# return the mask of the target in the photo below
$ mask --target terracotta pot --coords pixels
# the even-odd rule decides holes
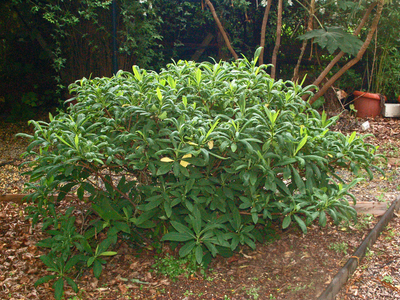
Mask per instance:
[[[354,91],[353,94],[355,98],[354,103],[355,109],[358,111],[356,116],[361,118],[368,117],[375,117],[381,114],[382,109],[386,100],[386,97],[379,94],[369,93],[358,91]]]

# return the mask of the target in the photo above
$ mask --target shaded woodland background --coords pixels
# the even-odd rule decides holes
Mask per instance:
[[[129,70],[135,65],[152,70],[159,70],[173,60],[234,60],[229,44],[240,59],[243,55],[250,59],[265,37],[265,48],[262,58],[264,64],[274,62],[277,79],[290,80],[307,76],[305,83],[310,84],[320,78],[318,85],[323,86],[345,65],[356,58],[358,49],[355,42],[353,51],[343,48],[353,42],[344,36],[330,34],[331,28],[339,28],[351,36],[369,12],[358,36],[360,45],[369,38],[368,46],[358,62],[343,74],[324,94],[326,108],[340,108],[335,91],[342,90],[349,94],[356,88],[385,94],[392,103],[400,94],[400,36],[398,30],[400,26],[400,6],[397,0],[389,2],[357,1],[340,1],[242,0],[129,0],[106,1],[94,0],[66,1],[52,1],[5,0],[0,3],[0,116],[9,121],[31,118],[39,111],[54,107],[62,107],[62,103],[70,97],[67,86],[82,77],[113,76],[113,40],[116,44],[115,56],[118,69]],[[298,37],[313,30],[320,35],[308,40],[306,44]],[[321,78],[322,73],[343,49],[347,50]],[[210,9],[210,2],[223,29],[219,27]],[[371,35],[371,29],[379,13],[377,29]],[[113,11],[115,15],[115,35],[113,35]],[[299,76],[293,72],[299,62]],[[273,62],[274,50],[277,58]],[[263,21],[266,21],[263,35]],[[225,32],[230,44],[224,38]],[[381,16],[379,9],[383,5]]]

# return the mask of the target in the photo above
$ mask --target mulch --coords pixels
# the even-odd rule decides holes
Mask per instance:
[[[243,252],[228,264],[225,260],[215,261],[215,269],[210,275],[214,280],[207,283],[195,278],[183,280],[179,283],[155,276],[149,272],[153,256],[136,259],[124,244],[121,251],[128,253],[121,257],[122,263],[112,261],[110,266],[115,266],[105,271],[103,279],[97,282],[90,274],[83,274],[81,286],[85,291],[81,299],[93,299],[103,297],[107,299],[125,299],[128,294],[134,299],[204,299],[199,296],[202,292],[205,299],[225,299],[217,292],[229,287],[229,299],[255,299],[258,292],[258,299],[313,299],[329,281],[366,235],[374,222],[369,222],[364,233],[342,233],[334,228],[325,231],[317,228],[310,228],[310,234],[303,237],[297,233],[290,233],[269,248],[259,248],[254,252]],[[45,273],[45,266],[37,259],[42,252],[34,244],[43,236],[39,228],[31,229],[29,220],[25,220],[24,204],[14,204],[10,202],[2,202],[0,208],[0,299],[51,299],[51,285],[33,288],[33,282]],[[345,286],[337,296],[336,300],[359,299],[400,299],[400,223],[397,214],[374,245],[369,250],[356,271]],[[400,190],[400,120],[384,118],[357,120],[348,115],[344,114],[334,129],[346,133],[356,131],[362,134],[372,133],[376,137],[369,137],[368,142],[380,146],[378,151],[388,157],[388,162],[381,161],[380,165],[386,172],[384,176],[378,174],[374,180],[363,182],[352,190],[358,201],[384,203],[388,204],[396,198]],[[29,142],[14,135],[19,132],[32,132],[26,123],[12,124],[0,122],[0,194],[19,194],[23,192],[23,184],[29,179],[25,176],[21,176],[21,172],[28,170],[28,166],[20,166],[26,160],[20,157]],[[334,252],[328,248],[335,240],[349,244],[348,254],[335,257]],[[316,263],[322,272],[314,276],[311,271],[300,273],[298,267]],[[140,280],[151,283],[148,287],[138,285],[134,283],[126,284],[126,278],[130,278],[132,273]],[[203,285],[197,295],[186,292],[195,288],[193,282]],[[365,132],[360,125],[366,121],[370,122],[370,128]],[[275,282],[281,288],[272,288],[271,280]],[[311,256],[321,256],[318,260],[311,262]],[[301,244],[303,248],[298,252],[295,246]],[[265,253],[269,253],[270,264],[265,257]],[[118,269],[123,276],[113,272]],[[273,264],[272,259],[278,263],[277,267]]]

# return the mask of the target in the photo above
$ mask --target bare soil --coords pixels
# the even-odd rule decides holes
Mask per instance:
[[[246,247],[230,258],[216,257],[204,274],[183,274],[174,279],[157,273],[154,269],[156,258],[176,253],[165,246],[161,254],[151,248],[130,248],[127,242],[119,242],[115,248],[119,255],[110,257],[99,280],[87,271],[75,275],[80,291],[77,296],[70,288],[66,289],[65,299],[261,299],[316,299],[374,226],[378,219],[371,216],[360,215],[358,224],[347,226],[329,226],[322,228],[317,225],[309,226],[306,236],[296,227],[281,231],[278,224],[272,224],[268,242],[257,245],[256,252]],[[32,228],[24,210],[26,203],[0,202],[0,299],[53,299],[52,283],[34,287],[35,280],[49,273],[39,258],[45,250],[34,245],[45,236],[40,227]],[[369,251],[354,275],[338,295],[336,299],[400,299],[400,275],[398,270],[400,259],[400,221],[396,216],[377,242]],[[396,119],[385,119],[369,120],[371,128],[364,132],[359,128],[364,120],[357,120],[345,114],[335,128],[346,133],[356,130],[362,133],[374,133],[375,137],[368,138],[369,142],[380,146],[379,151],[388,156],[388,162],[380,162],[386,173],[385,177],[377,173],[374,180],[362,183],[352,190],[359,201],[384,201],[390,204],[400,192],[400,121]],[[13,137],[16,132],[29,132],[29,128],[22,124],[11,125],[0,122],[0,194],[21,193],[23,185],[27,178],[21,176],[17,166],[22,162],[19,156],[27,145],[25,140]]]

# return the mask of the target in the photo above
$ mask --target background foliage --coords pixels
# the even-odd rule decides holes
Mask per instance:
[[[0,100],[3,109],[9,116],[11,109],[16,111],[11,115],[19,115],[18,111],[22,110],[29,115],[31,108],[39,105],[58,104],[57,99],[67,99],[66,86],[82,77],[112,76],[112,18],[111,1],[88,0],[74,1],[49,1],[7,0],[0,3],[1,26],[2,31],[0,69],[2,81]],[[209,10],[200,1],[166,0],[140,0],[135,1],[117,0],[117,23],[118,69],[129,70],[133,64],[146,68],[158,70],[174,59],[190,59],[209,32],[215,37],[205,48],[200,61],[212,58],[230,60],[230,55]],[[396,31],[399,12],[395,1],[385,7],[376,41],[376,49],[370,46],[368,54],[355,68],[364,89],[374,86],[393,97],[399,92],[394,87],[398,86],[397,65],[398,39]],[[260,37],[265,1],[249,0],[213,0],[214,6],[235,50],[247,56],[251,55],[260,43]],[[278,78],[292,79],[293,68],[300,53],[301,41],[297,38],[306,32],[308,14],[306,1],[284,1],[282,40],[277,62]],[[339,27],[347,34],[351,34],[369,3],[340,0],[336,2],[328,1],[317,1],[313,28],[321,30]],[[342,40],[328,39],[327,49],[321,49],[317,42],[308,44],[302,63],[301,77],[308,72],[308,80],[316,78],[333,56],[328,51],[346,44]],[[276,19],[276,3],[272,3],[266,30],[265,61],[269,63],[275,41]],[[376,79],[375,75],[388,73],[390,79]],[[337,65],[342,66],[352,56],[345,56]],[[356,48],[349,48],[348,52],[353,55]],[[348,82],[345,77],[338,85]],[[360,36],[362,41],[365,34],[365,29]],[[380,57],[386,58],[381,63]],[[16,80],[21,77],[27,80]]]

